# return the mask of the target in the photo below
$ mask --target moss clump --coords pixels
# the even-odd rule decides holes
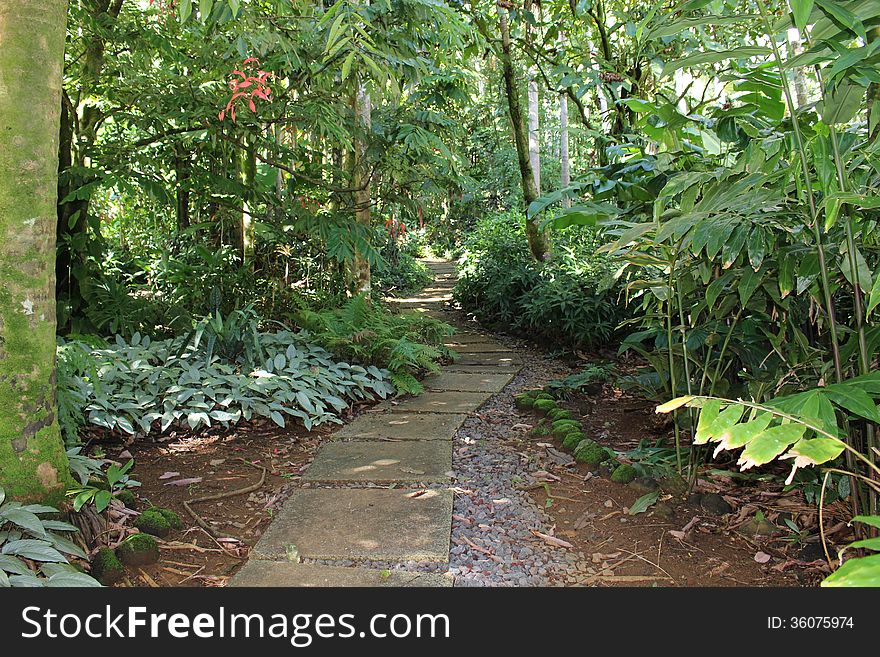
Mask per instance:
[[[558,407],[548,412],[548,416],[552,421],[567,419],[571,419],[571,414],[567,411]]]
[[[179,515],[175,512],[169,509],[163,508],[158,508],[159,512],[166,521],[172,530],[180,530],[184,529],[184,525]]]
[[[551,400],[555,401],[555,398],[550,394],[546,392],[540,392],[540,393],[536,395],[536,399],[539,400]]]
[[[627,484],[633,481],[637,475],[635,468],[629,464],[620,464],[614,471],[611,476],[611,480],[616,483]]]
[[[546,414],[556,408],[557,408],[555,401],[551,399],[537,399],[533,406],[534,410],[541,412]]]
[[[114,552],[109,548],[103,546],[94,556],[91,561],[91,575],[101,583],[106,586],[110,586],[121,578],[124,574],[124,567]]]
[[[116,555],[125,565],[136,566],[146,565],[157,562],[160,556],[158,544],[152,536],[142,533],[138,533],[129,537],[118,546],[116,550]]]
[[[133,510],[137,508],[137,497],[132,491],[128,490],[122,490],[115,495],[115,498],[121,502],[125,507]]]
[[[529,432],[534,436],[539,436],[541,437],[550,435],[551,432],[549,426],[542,420]]]
[[[535,401],[534,397],[527,393],[522,393],[515,396],[515,404],[518,409],[523,410],[527,410],[531,409],[534,405]]]
[[[572,432],[581,430],[581,425],[578,421],[563,419],[565,420],[558,420],[552,423],[552,434],[559,439],[564,439],[565,436]]]
[[[574,451],[578,447],[580,443],[586,440],[584,433],[580,431],[573,431],[565,436],[562,442],[562,447],[570,451]]]
[[[596,466],[605,461],[608,457],[608,451],[595,442],[591,442],[578,447],[575,452],[575,457],[578,462]]]
[[[133,524],[140,531],[154,536],[163,537],[167,536],[171,531],[171,525],[162,513],[160,509],[153,507],[140,514]]]

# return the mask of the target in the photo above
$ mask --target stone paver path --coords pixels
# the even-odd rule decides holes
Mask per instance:
[[[387,401],[364,413],[334,435],[335,441],[324,444],[303,476],[303,487],[294,492],[253,549],[248,563],[231,579],[230,586],[451,586],[452,578],[441,573],[415,572],[370,568],[357,565],[369,562],[396,564],[432,562],[441,568],[448,563],[453,510],[452,471],[453,436],[469,415],[506,386],[523,364],[518,355],[485,334],[465,329],[448,339],[446,345],[461,355],[456,362],[424,380],[426,390],[420,397]],[[411,298],[390,300],[405,311],[421,312],[450,322],[451,316],[445,309],[456,279],[454,263],[443,261],[425,261],[434,273],[434,283]]]

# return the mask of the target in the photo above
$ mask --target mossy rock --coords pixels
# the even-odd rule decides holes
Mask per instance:
[[[636,469],[631,464],[622,464],[614,470],[611,476],[611,480],[616,483],[627,484],[633,481],[637,475]]]
[[[563,437],[562,445],[564,449],[572,452],[577,448],[579,444],[585,440],[587,440],[583,432],[579,431],[572,431]]]
[[[131,566],[140,566],[152,564],[159,560],[160,556],[158,543],[154,537],[143,533],[138,533],[130,536],[117,547],[116,554],[122,563]]]
[[[522,393],[515,396],[515,405],[518,409],[523,410],[528,410],[533,408],[535,401],[534,397],[527,393]]]
[[[133,525],[142,532],[159,537],[165,537],[170,533],[172,529],[171,525],[162,512],[163,511],[155,506],[142,512],[134,522]]]
[[[575,452],[575,458],[578,462],[596,466],[608,459],[608,451],[599,444],[594,442],[584,445],[583,447],[579,445]]]
[[[552,434],[559,439],[564,439],[566,435],[574,431],[581,431],[581,426],[579,422],[572,420],[564,419],[555,421],[552,424]]]
[[[548,413],[557,407],[556,402],[551,399],[546,399],[542,398],[536,400],[533,406],[534,410],[541,412],[545,414]]]
[[[109,586],[121,579],[124,574],[124,569],[123,565],[112,549],[103,546],[94,556],[91,561],[91,576],[98,580],[102,585]]]
[[[164,517],[172,530],[184,530],[184,524],[177,513],[169,509],[156,507],[161,515]]]
[[[121,502],[128,509],[136,510],[138,503],[137,497],[131,490],[122,490],[115,495],[115,498]]]
[[[546,392],[541,392],[536,395],[536,399],[539,400],[551,400],[555,401],[555,398],[550,394]]]
[[[558,407],[550,411],[547,415],[548,418],[554,421],[567,419],[571,419],[572,417],[568,411]]]

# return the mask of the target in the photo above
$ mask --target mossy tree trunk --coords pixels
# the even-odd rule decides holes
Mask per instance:
[[[63,56],[66,32],[67,0],[43,0],[36,9],[33,0],[1,0],[0,5],[0,182],[0,482],[9,496],[24,500],[60,502],[70,481],[67,461],[57,419],[55,392],[55,246],[58,156]]]
[[[352,94],[352,108],[357,132],[361,134],[356,138],[351,156],[351,187],[353,188],[354,212],[356,222],[368,228],[371,224],[371,193],[369,175],[367,168],[367,159],[368,135],[371,128],[371,100],[364,84],[359,84],[356,93]],[[356,252],[349,272],[351,294],[369,296],[371,292],[371,268],[368,259],[361,252]]]
[[[520,95],[513,63],[511,40],[507,9],[499,1],[497,8],[502,45],[500,54],[509,115],[512,125],[514,140],[516,147],[524,200],[526,210],[540,196],[530,158],[529,140],[522,110]],[[550,241],[548,232],[540,230],[537,220],[527,218],[525,227],[530,250],[534,258],[540,261],[546,260],[550,253]]]

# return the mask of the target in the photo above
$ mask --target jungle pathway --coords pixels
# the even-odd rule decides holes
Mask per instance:
[[[460,328],[447,344],[462,357],[424,380],[426,391],[419,397],[381,403],[334,434],[334,440],[322,446],[297,487],[253,549],[248,562],[230,581],[230,586],[380,586],[543,585],[564,583],[579,556],[537,542],[533,534],[546,518],[514,484],[524,476],[518,453],[500,444],[478,409],[490,416],[500,393],[522,369],[524,358],[487,334]],[[446,261],[427,261],[435,276],[434,283],[412,298],[392,300],[404,307],[454,323],[454,316],[444,309],[455,283],[455,265]]]

